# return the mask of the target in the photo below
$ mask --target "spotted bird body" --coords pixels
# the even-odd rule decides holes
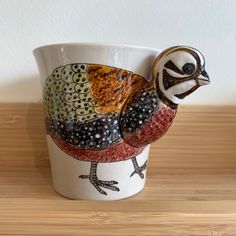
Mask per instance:
[[[175,116],[176,110],[168,107],[161,102],[156,93],[153,84],[153,80],[149,82],[142,77],[129,71],[118,68],[101,65],[89,64],[80,64],[76,63],[59,67],[55,69],[45,82],[44,89],[44,107],[46,114],[46,123],[48,133],[54,141],[64,152],[77,159],[86,161],[107,162],[121,161],[129,159],[141,153],[145,146],[155,139],[161,136],[166,132]],[[157,134],[153,137],[154,132]]]

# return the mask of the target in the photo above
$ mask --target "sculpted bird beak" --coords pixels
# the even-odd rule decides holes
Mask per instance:
[[[206,71],[205,72],[205,68],[201,73],[196,79],[198,83],[200,86],[207,85],[210,83],[209,77]]]

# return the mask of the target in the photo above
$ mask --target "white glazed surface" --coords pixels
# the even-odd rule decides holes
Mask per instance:
[[[109,163],[99,163],[97,170],[97,175],[100,180],[113,180],[118,182],[118,185],[116,185],[120,190],[119,192],[103,189],[107,192],[106,196],[98,192],[92,184],[87,180],[79,178],[79,175],[88,174],[90,167],[90,162],[80,161],[68,155],[59,149],[59,148],[47,134],[47,139],[48,143],[50,159],[52,174],[53,186],[56,192],[62,195],[71,199],[103,200],[116,200],[124,198],[129,197],[139,192],[143,189],[145,183],[146,177],[146,170],[142,172],[145,176],[142,180],[137,174],[131,177],[130,176],[134,169],[133,165],[131,160]],[[143,165],[148,158],[150,146],[147,146],[141,154],[137,156],[137,161],[140,166]]]
[[[136,173],[131,178],[130,176],[134,169],[133,165],[131,160],[109,163],[98,163],[97,171],[97,175],[100,180],[113,180],[118,182],[117,186],[120,190],[119,192],[106,189],[107,195],[102,194],[98,192],[88,179],[81,179],[78,175],[88,175],[90,170],[90,162],[80,161],[64,153],[52,140],[49,135],[47,138],[52,172],[53,184],[54,188],[59,194],[72,199],[109,200],[115,200],[125,198],[134,195],[143,189],[145,183],[146,171],[143,171],[144,177],[142,180]],[[152,74],[151,69],[154,61],[159,52],[158,50],[148,48],[133,46],[107,44],[76,43],[72,44],[59,44],[40,47],[34,50],[34,55],[36,59],[40,73],[42,87],[47,77],[51,74],[54,69],[60,66],[73,63],[81,63],[100,64],[117,67],[134,72],[149,79]],[[143,165],[148,158],[149,150],[149,146],[136,158],[139,166]]]
[[[151,75],[151,68],[154,61],[156,57],[160,52],[156,49],[134,46],[114,44],[90,43],[69,43],[65,44],[57,44],[45,46],[40,47],[35,49],[33,53],[36,58],[37,63],[42,81],[44,81],[53,70],[57,67],[68,64],[73,63],[82,63],[99,64],[117,67],[134,72],[148,79]]]

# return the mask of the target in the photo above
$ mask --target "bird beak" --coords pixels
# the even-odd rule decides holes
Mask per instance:
[[[210,83],[209,77],[206,71],[204,70],[203,70],[200,75],[196,78],[198,83],[200,86],[207,85]]]

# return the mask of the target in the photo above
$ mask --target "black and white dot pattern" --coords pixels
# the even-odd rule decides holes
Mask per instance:
[[[133,95],[133,100],[126,106],[125,110],[123,110],[121,117],[121,122],[122,132],[127,132],[129,133],[134,131],[141,127],[145,122],[146,120],[150,118],[155,110],[158,106],[158,99],[154,90],[155,89],[151,89],[144,91],[140,91],[136,93],[134,97]]]
[[[97,110],[98,105],[94,103],[91,89],[91,85],[88,79],[87,70],[87,64],[70,64],[56,68],[48,78],[45,82],[44,87],[44,107],[47,117],[61,119],[67,118],[76,121],[84,122],[98,117]]]
[[[61,78],[61,73],[63,69],[63,67],[59,67],[55,69],[53,74],[51,76],[55,82],[55,80],[60,80]]]
[[[119,114],[111,114],[107,116],[93,121],[88,121],[84,123],[77,122],[73,122],[73,120],[63,119],[65,120],[48,119],[46,125],[48,129],[48,132],[56,136],[64,141],[64,142],[79,148],[84,149],[99,150],[104,149],[113,144],[118,142],[121,138],[119,126]]]

